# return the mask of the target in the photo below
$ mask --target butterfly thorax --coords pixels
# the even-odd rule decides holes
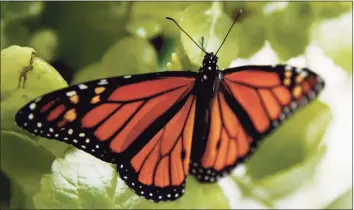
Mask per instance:
[[[214,73],[217,69],[218,70],[217,64],[217,60],[218,60],[217,56],[212,53],[209,53],[205,54],[202,64],[202,66],[201,66],[199,71],[202,72],[214,71]]]

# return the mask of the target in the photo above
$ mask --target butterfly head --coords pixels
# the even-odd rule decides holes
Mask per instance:
[[[202,65],[200,70],[203,71],[216,71],[217,69],[217,63],[218,57],[212,53],[206,53],[204,57]]]

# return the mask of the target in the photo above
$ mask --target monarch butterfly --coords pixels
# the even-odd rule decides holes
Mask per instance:
[[[226,69],[222,71],[217,68],[217,54],[222,44],[215,54],[207,52],[196,43],[205,53],[199,72],[183,71],[175,71],[106,78],[76,85],[49,93],[30,102],[17,112],[16,121],[19,126],[33,134],[48,138],[52,138],[72,145],[104,161],[116,164],[121,178],[136,194],[156,202],[174,200],[183,195],[187,173],[194,175],[200,182],[213,183],[225,175],[255,151],[259,141],[285,121],[295,110],[313,100],[324,86],[324,81],[317,75],[308,69],[295,68],[287,65],[261,66],[244,66]],[[174,21],[181,30],[189,36],[173,19],[167,18]],[[232,25],[223,42],[231,30]]]

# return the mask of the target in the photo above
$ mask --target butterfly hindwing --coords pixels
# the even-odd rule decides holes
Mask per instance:
[[[203,155],[200,161],[191,163],[190,171],[200,182],[214,182],[226,174],[238,164],[244,161],[254,150],[257,146],[258,142],[280,125],[299,108],[304,105],[313,100],[324,86],[324,82],[318,75],[307,69],[301,69],[283,65],[273,66],[246,66],[224,70],[224,78],[221,85],[210,106],[210,113],[211,117],[207,142]]]
[[[122,157],[123,162],[117,165],[119,173],[125,182],[139,195],[156,202],[168,200],[174,200],[180,197],[184,192],[185,181],[189,168],[193,128],[194,124],[195,106],[195,97],[191,94],[182,103],[182,105],[169,121],[165,122],[164,126],[159,129],[149,142],[136,152],[132,150],[127,150],[127,155]]]
[[[234,112],[231,107],[227,102],[225,98],[227,94],[222,91],[220,90],[216,95],[211,105],[210,114],[210,123],[207,141],[204,152],[199,162],[193,162],[191,165],[191,172],[200,182],[216,182],[221,177],[225,175],[236,166],[236,164],[243,161],[243,160],[249,152],[250,148],[250,144],[252,140],[251,136],[247,134],[243,127],[241,119]]]

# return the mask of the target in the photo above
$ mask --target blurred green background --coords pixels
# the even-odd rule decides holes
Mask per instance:
[[[114,166],[102,162],[90,156],[59,142],[32,136],[15,126],[14,117],[16,111],[28,101],[45,93],[73,84],[104,77],[170,70],[190,70],[197,71],[204,55],[166,16],[173,17],[198,43],[204,35],[204,46],[208,52],[216,52],[239,10],[243,12],[218,55],[220,68],[226,68],[236,59],[248,59],[261,50],[267,43],[276,54],[279,64],[305,54],[310,43],[315,43],[327,58],[339,68],[338,73],[333,69],[325,74],[342,75],[348,79],[352,74],[352,23],[345,18],[352,17],[352,2],[73,2],[7,2],[1,1],[1,209],[47,208],[205,208],[284,208],[284,202],[302,187],[307,186],[316,179],[316,171],[329,148],[322,143],[333,118],[333,109],[323,101],[316,101],[301,110],[276,132],[267,138],[246,164],[218,184],[201,184],[188,176],[186,194],[175,202],[155,204],[134,195],[118,177]],[[308,208],[352,208],[352,189],[350,187],[312,204]],[[21,72],[30,63],[32,52],[36,52],[32,71],[28,72],[24,88],[17,89]]]

